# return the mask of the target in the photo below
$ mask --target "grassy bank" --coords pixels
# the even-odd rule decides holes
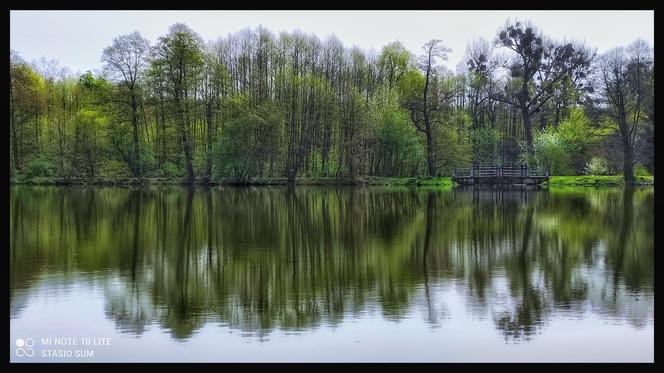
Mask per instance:
[[[295,179],[295,185],[340,186],[426,186],[449,187],[455,185],[450,177],[437,177],[433,178],[421,177],[387,177],[366,176],[353,179],[325,178],[299,178]],[[91,185],[124,186],[175,185],[186,185],[185,180],[178,178],[146,178],[142,179],[134,178],[108,179],[103,178],[87,179],[41,178],[19,180],[10,178],[10,184],[33,185]],[[552,176],[549,181],[542,184],[550,186],[624,186],[623,176],[617,175],[615,176]],[[287,178],[257,178],[241,184],[232,179],[213,181],[199,178],[192,184],[199,185],[252,185],[256,186],[265,185],[288,185]],[[640,185],[654,185],[654,176],[638,176],[636,183]]]
[[[452,178],[446,177],[428,178],[424,177],[400,178],[368,176],[370,177],[359,177],[355,179],[325,178],[296,178],[295,185],[342,186],[453,186]],[[177,178],[145,178],[141,179],[135,178],[107,179],[103,178],[87,179],[44,178],[33,178],[29,179],[10,179],[10,184],[25,185],[91,185],[114,186],[138,186],[161,185],[186,185],[185,179]],[[260,178],[252,179],[244,183],[239,183],[232,179],[213,181],[201,178],[194,180],[193,185],[253,185],[257,186],[264,185],[287,185],[289,181],[285,178]]]
[[[622,175],[615,175],[613,176],[551,176],[549,181],[543,185],[556,186],[624,186],[625,184]],[[654,184],[654,176],[636,176],[636,184],[643,185],[650,185]]]

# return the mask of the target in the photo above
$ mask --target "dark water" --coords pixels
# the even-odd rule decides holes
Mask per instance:
[[[654,304],[653,189],[554,189],[539,191],[463,191],[448,189],[335,188],[149,189],[54,187],[12,187],[10,195],[10,361],[654,361]]]

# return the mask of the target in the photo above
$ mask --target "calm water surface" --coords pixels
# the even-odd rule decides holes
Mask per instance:
[[[191,189],[162,187],[149,189],[57,187],[12,187],[10,193],[10,361],[27,361],[461,361],[654,361],[654,299],[653,188],[555,189],[536,191],[508,191],[388,188],[229,188]]]

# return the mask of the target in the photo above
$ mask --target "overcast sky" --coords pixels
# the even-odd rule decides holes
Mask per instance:
[[[274,32],[300,30],[318,35],[322,39],[334,33],[347,47],[356,45],[366,49],[374,48],[378,51],[389,42],[399,40],[412,52],[419,54],[424,43],[432,38],[439,39],[454,50],[449,56],[448,67],[454,69],[461,60],[468,42],[480,36],[492,41],[499,27],[509,18],[530,19],[547,35],[560,39],[565,38],[583,41],[602,52],[615,46],[626,45],[640,37],[654,47],[654,11],[10,11],[10,47],[28,62],[44,57],[54,59],[74,72],[99,69],[102,50],[111,43],[113,38],[136,30],[153,43],[166,32],[172,23],[185,22],[206,40],[213,40],[244,28],[262,25]]]

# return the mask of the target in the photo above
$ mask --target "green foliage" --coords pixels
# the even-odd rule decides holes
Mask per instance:
[[[83,87],[90,90],[99,92],[105,89],[110,89],[110,83],[103,77],[96,77],[88,70],[86,73],[80,76],[78,83]]]
[[[387,45],[382,49],[378,64],[381,73],[387,81],[388,87],[392,88],[400,79],[406,71],[408,69],[411,57],[409,51],[399,42],[394,42]]]
[[[138,166],[141,170],[141,174],[145,174],[149,173],[156,168],[157,164],[155,157],[154,151],[151,147],[146,144],[140,144],[139,149]]]
[[[447,124],[436,127],[434,134],[435,160],[436,158],[437,175],[451,175],[453,168],[464,167],[471,162],[471,150],[472,144],[468,132],[459,129]]]
[[[24,172],[26,178],[51,177],[55,176],[56,170],[51,160],[48,156],[44,155],[40,155],[33,158],[27,162]]]
[[[501,139],[501,134],[496,128],[484,128],[472,129],[470,133],[472,148],[472,159],[477,162],[484,165],[489,165],[498,164]]]
[[[612,173],[610,168],[609,163],[606,159],[599,157],[593,157],[587,164],[585,168],[585,174],[595,176],[604,176],[611,175]]]
[[[572,110],[569,116],[558,125],[557,131],[560,139],[570,158],[568,167],[578,172],[583,171],[583,168],[586,163],[589,153],[589,145],[594,139],[594,132],[590,125],[590,121],[583,109],[577,107]]]
[[[642,164],[638,163],[634,166],[634,176],[637,177],[643,177],[647,178],[652,176],[648,170],[642,165]]]
[[[185,176],[185,172],[183,168],[178,166],[174,163],[169,161],[164,164],[161,169],[160,176],[164,178],[181,178]]]
[[[549,185],[554,186],[558,185],[563,186],[621,186],[625,184],[622,175],[612,175],[610,176],[552,176],[548,182]],[[650,184],[654,183],[654,177],[642,176],[636,178],[637,183]]]
[[[265,120],[252,112],[246,112],[227,122],[225,128],[217,147],[216,165],[219,175],[231,177],[238,183],[244,183],[248,181],[253,173],[253,169],[257,155],[255,143],[253,139],[257,128],[265,124]]]
[[[201,151],[202,152],[198,152],[193,155],[192,163],[195,170],[202,173],[206,166],[207,162],[207,155],[206,153]]]
[[[93,177],[97,176],[99,161],[100,163],[101,135],[106,123],[106,117],[94,108],[84,108],[79,110],[74,119],[75,142],[74,145],[75,152],[72,156],[71,161],[77,176],[82,177]]]
[[[585,77],[577,74],[552,81],[554,76],[530,77],[532,126],[545,125],[546,131],[534,134],[534,154],[519,154],[518,144],[526,138],[522,119],[515,107],[525,76],[516,59],[506,61],[515,67],[515,78],[499,77],[487,42],[469,45],[465,61],[471,70],[452,73],[438,64],[448,49],[435,40],[427,43],[433,59],[421,58],[417,64],[413,55],[399,42],[387,44],[376,57],[358,48],[347,48],[334,38],[324,41],[300,32],[274,35],[261,28],[227,36],[209,45],[185,24],[175,24],[152,46],[136,32],[116,38],[102,53],[104,75],[59,73],[26,64],[14,53],[10,53],[10,180],[48,173],[61,178],[121,178],[129,176],[181,178],[185,171],[190,181],[207,174],[210,163],[216,178],[241,182],[286,177],[290,180],[312,178],[360,179],[367,176],[410,177],[425,175],[449,175],[454,167],[467,167],[473,160],[483,164],[513,163],[520,160],[554,174],[607,174],[606,167],[593,157],[604,156],[615,169],[621,160],[618,124],[612,122],[605,109],[583,100],[584,90],[576,81]],[[635,160],[652,170],[654,100],[650,90],[655,71],[648,68],[638,129],[634,133]],[[499,42],[524,41],[523,52],[535,56],[546,49],[522,24],[507,26]],[[564,65],[548,65],[553,61],[586,64],[569,58],[570,48],[546,42],[552,49],[531,62],[560,74]],[[563,119],[555,126],[551,118]],[[639,168],[637,175],[649,176]]]
[[[21,180],[21,176],[19,172],[12,166],[10,166],[10,184],[17,183],[19,183]]]
[[[126,164],[114,159],[108,159],[100,162],[99,168],[100,174],[107,178],[126,178],[132,176],[127,169]]]
[[[555,129],[549,128],[536,134],[533,140],[533,144],[534,152],[532,158],[527,158],[523,160],[532,168],[541,168],[548,171],[550,175],[566,175],[570,174],[571,170],[569,166],[570,160],[570,156],[566,148],[565,144],[560,135]],[[523,154],[528,154],[524,150]]]
[[[399,96],[405,101],[411,100],[415,97],[420,96],[424,86],[425,82],[424,77],[417,69],[411,68],[404,73],[399,81],[398,88],[399,86]]]
[[[551,175],[568,175],[586,171],[589,152],[589,146],[593,140],[595,133],[591,128],[589,119],[581,108],[574,108],[568,117],[560,123],[557,128],[549,126],[543,131],[536,133],[533,140],[534,153],[531,157],[527,156],[524,148],[522,160],[532,167],[540,167],[548,170]]]
[[[420,179],[416,179],[415,184],[415,185],[422,186],[432,186],[445,187],[449,187],[454,185],[454,183],[450,177],[431,177],[433,178]]]
[[[410,122],[408,115],[404,110],[400,110],[395,102],[391,101],[386,107],[380,107],[376,104],[371,106],[378,108],[376,113],[372,114],[377,122],[376,127],[376,139],[378,148],[377,152],[378,158],[377,164],[375,172],[380,175],[389,176],[403,175],[418,167],[418,165],[425,161],[425,154],[424,145],[415,129]]]
[[[213,152],[213,177],[217,179],[229,177],[239,183],[247,182],[259,173],[258,164],[265,165],[279,159],[281,139],[280,127],[283,121],[281,110],[272,102],[266,102],[258,106],[251,107],[249,97],[245,95],[235,95],[228,98],[226,103],[228,116],[228,120],[225,124],[219,139],[215,142]]]
[[[383,113],[382,127],[379,129],[378,138],[384,151],[399,153],[399,151],[408,147],[408,138],[412,133],[407,116],[403,111],[392,111]]]

